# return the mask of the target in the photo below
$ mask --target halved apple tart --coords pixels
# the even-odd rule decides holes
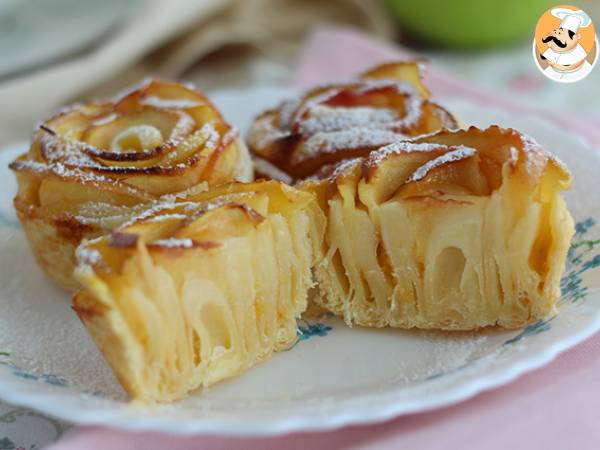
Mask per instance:
[[[313,196],[275,181],[226,185],[153,207],[135,220],[115,229],[108,235],[82,244],[77,252],[79,265],[76,273],[84,288],[74,297],[73,306],[124,387],[134,398],[146,401],[168,402],[184,397],[189,391],[238,374],[270,356],[275,351],[286,348],[296,340],[296,320],[307,307],[307,292],[312,285],[311,266],[323,233],[324,217]]]
[[[238,137],[237,131],[225,122],[220,113],[204,95],[184,85],[155,81],[148,81],[112,101],[75,105],[46,120],[36,132],[30,149],[10,165],[16,174],[19,188],[14,204],[39,264],[53,278],[65,287],[76,287],[72,274],[74,263],[74,250],[82,238],[99,236],[138,212],[134,207],[156,201],[163,195],[176,195],[189,189],[197,190],[232,180],[248,181],[252,179],[252,168],[247,149]]]
[[[290,182],[310,176],[323,165],[354,157],[365,156],[372,150],[407,137],[429,133],[444,128],[457,128],[457,122],[449,112],[429,100],[429,92],[421,81],[421,67],[419,62],[398,62],[378,66],[361,75],[358,79],[314,88],[296,98],[283,102],[279,107],[265,112],[256,118],[249,132],[247,140],[255,161],[257,176],[277,179]]]
[[[520,327],[552,313],[560,293],[560,279],[574,226],[560,192],[570,186],[571,178],[565,166],[528,137],[514,130],[493,126],[484,130],[472,127],[467,130],[445,131],[385,146],[369,155],[322,168],[319,175],[297,185],[300,189],[314,193],[327,217],[327,231],[321,260],[315,269],[318,286],[316,303],[342,317],[349,324],[411,328],[468,330],[497,325],[508,328]]]

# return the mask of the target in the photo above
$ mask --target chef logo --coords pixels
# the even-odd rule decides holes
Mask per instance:
[[[584,11],[569,5],[560,5],[545,12],[537,23],[533,45],[533,51],[536,64],[545,76],[557,82],[570,83],[578,81],[586,77],[591,71],[598,57],[598,43],[593,24],[590,17]]]

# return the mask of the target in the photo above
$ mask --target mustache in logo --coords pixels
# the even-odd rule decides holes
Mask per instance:
[[[560,48],[564,48],[567,46],[566,42],[563,42],[554,36],[548,36],[542,39],[543,44],[544,43],[547,43],[551,41],[552,41]]]

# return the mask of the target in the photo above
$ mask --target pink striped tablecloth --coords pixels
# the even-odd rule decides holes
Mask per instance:
[[[600,335],[596,335],[563,355],[547,366],[522,377],[509,385],[484,393],[458,405],[430,412],[401,417],[378,425],[351,427],[325,433],[299,433],[273,438],[230,438],[201,436],[184,438],[148,433],[139,434],[92,427],[76,427],[50,448],[54,450],[80,450],[105,448],[126,449],[203,449],[207,450],[226,449],[265,450],[283,448],[290,450],[319,449],[422,449],[427,450],[459,448],[463,450],[550,449],[600,449]],[[300,87],[350,77],[373,64],[413,56],[405,50],[346,29],[322,28],[312,34],[300,59],[293,82]],[[482,91],[432,65],[428,70],[425,81],[435,97],[455,96],[517,112],[534,112],[568,131],[584,136],[594,145],[600,147],[600,125],[573,114],[566,116],[553,108],[539,108],[519,102],[518,96]]]

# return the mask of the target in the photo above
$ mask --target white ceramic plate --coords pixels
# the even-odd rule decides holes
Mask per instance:
[[[579,225],[565,275],[559,314],[519,331],[488,331],[481,334],[416,332],[357,328],[349,329],[338,320],[326,318],[301,324],[304,333],[292,349],[281,353],[242,376],[178,403],[147,409],[126,403],[126,397],[70,308],[68,296],[45,279],[36,266],[10,205],[16,184],[6,166],[19,149],[0,152],[0,397],[5,401],[26,406],[74,423],[99,424],[134,430],[152,430],[176,433],[213,433],[271,435],[284,432],[329,429],[343,425],[375,422],[403,414],[427,410],[458,402],[485,390],[507,383],[525,372],[539,367],[600,329],[600,274],[592,269],[600,265],[600,245],[591,239],[600,235],[593,220],[600,208],[596,179],[600,153],[591,149],[581,140],[535,118],[453,102],[446,105],[464,122],[483,126],[494,123],[516,127],[530,134],[559,155],[572,169],[575,181],[573,190],[567,194],[569,205]],[[213,96],[227,117],[244,129],[254,114],[278,101],[287,91],[269,88],[240,92],[222,92]]]

